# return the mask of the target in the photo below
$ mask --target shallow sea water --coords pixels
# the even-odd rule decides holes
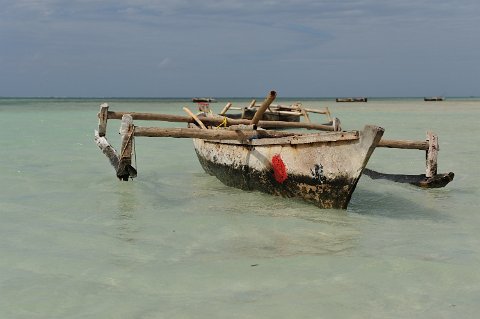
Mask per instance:
[[[366,123],[385,127],[385,139],[424,140],[428,129],[440,135],[439,172],[455,172],[455,180],[442,189],[420,189],[413,186],[362,177],[347,210],[323,210],[306,203],[228,187],[203,172],[189,139],[136,138],[138,179],[127,182],[118,181],[108,161],[93,141],[99,104],[109,102],[111,110],[120,110],[182,114],[181,106],[195,106],[186,99],[0,99],[1,150],[0,167],[0,318],[475,318],[480,310],[480,260],[479,171],[480,99],[449,99],[444,102],[425,102],[421,99],[375,99],[365,103],[336,103],[331,100],[311,99],[279,100],[285,103],[299,101],[311,108],[329,107],[333,115],[341,119],[343,129],[361,129]],[[390,173],[421,174],[425,168],[425,152],[413,150],[376,149],[368,165],[370,169]],[[118,150],[118,120],[109,122],[107,138]],[[226,100],[210,105],[218,112]],[[314,120],[322,121],[320,114]]]

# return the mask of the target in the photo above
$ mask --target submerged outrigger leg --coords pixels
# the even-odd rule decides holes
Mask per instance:
[[[133,120],[131,116],[127,114],[122,118],[122,124],[120,129],[120,133],[122,137],[122,146],[120,155],[111,144],[105,139],[108,116],[108,104],[102,104],[98,115],[99,119],[98,131],[95,129],[95,141],[97,145],[107,157],[114,168],[116,172],[116,176],[121,180],[126,181],[130,178],[133,178],[137,176],[137,171],[131,164],[132,153],[134,141],[134,131]]]

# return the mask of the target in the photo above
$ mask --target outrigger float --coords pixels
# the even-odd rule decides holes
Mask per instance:
[[[255,113],[252,119],[232,119],[224,116],[201,113],[198,117],[187,108],[183,108],[189,116],[147,113],[109,111],[109,106],[105,103],[100,106],[98,130],[95,130],[95,142],[108,158],[115,170],[118,178],[125,181],[138,175],[132,163],[134,137],[159,137],[192,138],[195,151],[202,166],[206,172],[217,177],[224,184],[246,190],[256,190],[275,195],[306,200],[322,208],[346,209],[360,177],[364,172],[373,178],[384,178],[400,182],[404,182],[423,187],[443,187],[453,179],[454,173],[437,174],[438,138],[432,133],[428,133],[427,141],[382,140],[384,129],[378,126],[367,125],[360,131],[342,131],[338,119],[334,118],[330,125],[300,122],[270,121],[261,120],[264,113],[276,97],[275,91],[271,91]],[[369,159],[376,147],[400,148],[425,150],[427,154],[426,167],[426,174],[416,175],[400,175],[384,174],[365,169]],[[122,141],[120,154],[113,148],[105,137],[108,119],[122,119],[120,131]],[[186,123],[188,127],[178,128],[143,127],[134,125],[133,120],[151,120]],[[281,128],[319,130],[315,133],[271,130],[272,127]]]

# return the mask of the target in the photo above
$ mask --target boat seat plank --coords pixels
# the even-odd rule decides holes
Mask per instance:
[[[255,146],[258,145],[273,145],[288,144],[295,145],[302,144],[321,143],[342,141],[357,140],[359,139],[359,131],[348,131],[346,132],[326,132],[315,134],[305,134],[282,137],[274,138],[257,138],[251,139],[247,144]],[[213,142],[229,144],[245,144],[245,141],[233,140],[210,140],[210,142]]]

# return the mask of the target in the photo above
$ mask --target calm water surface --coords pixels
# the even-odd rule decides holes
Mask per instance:
[[[425,190],[362,176],[347,211],[322,210],[305,203],[227,187],[201,170],[189,139],[136,139],[138,178],[128,182],[119,182],[105,157],[93,142],[93,132],[96,127],[98,107],[102,102],[109,102],[111,110],[122,110],[182,114],[181,106],[195,106],[187,100],[0,99],[1,150],[0,165],[0,318],[477,318],[480,311],[480,255],[479,174],[480,99],[450,99],[444,102],[424,102],[420,99],[378,99],[363,103],[336,103],[329,100],[303,100],[303,104],[311,108],[329,107],[333,115],[340,118],[344,129],[360,129],[366,124],[378,124],[386,129],[384,137],[390,139],[424,140],[428,129],[437,132],[440,141],[439,172],[455,172],[455,180],[445,188]],[[425,153],[414,150],[377,149],[369,162],[369,168],[389,173],[421,174],[425,168]],[[109,121],[109,141],[119,149],[118,121]],[[211,105],[218,112],[227,100]]]

